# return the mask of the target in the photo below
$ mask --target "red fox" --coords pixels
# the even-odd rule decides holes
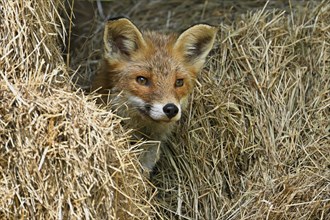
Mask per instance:
[[[110,21],[106,24],[103,37],[104,49],[103,59],[100,64],[99,70],[92,83],[92,90],[98,90],[106,101],[110,95],[113,106],[121,116],[130,118],[127,122],[128,127],[134,130],[136,138],[144,138],[155,142],[148,146],[143,147],[145,151],[140,155],[140,161],[143,167],[148,171],[152,170],[159,158],[160,152],[159,143],[164,142],[173,129],[174,125],[180,118],[187,105],[188,96],[192,91],[197,75],[201,70],[208,54],[213,46],[218,28],[204,24],[198,24],[189,28],[179,35],[173,34],[166,35],[150,31],[141,31],[129,20],[125,18],[119,18]]]

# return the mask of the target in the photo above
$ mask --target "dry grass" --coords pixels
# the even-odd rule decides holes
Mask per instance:
[[[145,219],[148,215],[149,205],[146,194],[151,186],[143,180],[136,157],[137,147],[129,145],[127,131],[123,131],[120,124],[121,119],[107,110],[98,108],[94,103],[95,96],[84,96],[81,91],[74,91],[70,83],[60,49],[65,33],[58,12],[53,8],[63,9],[60,1],[51,0],[35,3],[28,1],[2,1],[0,5],[1,13],[0,93],[0,202],[0,219],[101,219]]]
[[[1,1],[0,6],[0,66],[0,219],[80,219],[330,219],[330,21],[330,1],[298,1],[271,1],[264,10],[265,1],[180,1],[119,1],[99,4],[95,3],[86,8],[86,3],[76,2],[76,24],[69,32],[71,36],[69,55],[63,60],[60,45],[65,44],[65,31],[71,22],[64,21],[63,17],[70,18],[70,11],[60,17],[58,12],[64,8],[60,1],[48,0],[37,4],[29,1]],[[221,26],[217,43],[193,93],[191,105],[167,147],[150,184],[141,174],[136,155],[138,147],[129,145],[129,132],[123,130],[120,124],[121,118],[106,109],[101,109],[94,104],[95,95],[85,95],[71,86],[66,64],[70,64],[80,85],[87,86],[100,58],[100,36],[104,19],[121,14],[131,17],[139,26],[166,31],[182,29],[191,24],[204,21]]]
[[[289,14],[279,11],[259,11],[245,16],[231,26],[222,25],[218,47],[209,61],[208,70],[200,77],[200,84],[194,92],[193,102],[185,120],[179,128],[160,165],[160,172],[155,179],[163,193],[159,200],[160,211],[170,220],[180,215],[182,219],[330,219],[330,83],[330,3],[324,3],[303,13]]]

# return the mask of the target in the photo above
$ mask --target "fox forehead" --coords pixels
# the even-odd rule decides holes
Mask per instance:
[[[134,65],[135,68],[139,68],[153,74],[157,74],[161,76],[167,76],[175,74],[180,74],[183,76],[188,74],[188,71],[185,67],[180,54],[176,53],[173,48],[177,36],[174,34],[166,35],[155,32],[147,31],[143,32],[143,36],[146,42],[146,47],[136,51],[131,57],[131,61],[130,65]]]

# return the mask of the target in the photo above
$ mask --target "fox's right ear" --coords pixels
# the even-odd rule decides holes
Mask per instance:
[[[129,20],[125,18],[121,18],[117,19],[108,21],[105,27],[104,34],[104,38],[103,38],[105,50],[105,58],[112,58],[116,59],[121,58],[129,58],[132,53],[138,49],[145,46],[145,42],[143,38],[142,34],[136,26]]]

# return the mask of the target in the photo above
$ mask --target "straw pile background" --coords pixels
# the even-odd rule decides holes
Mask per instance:
[[[0,5],[1,19],[0,44],[0,101],[0,219],[24,218],[47,219],[52,218],[123,219],[330,219],[330,20],[330,1],[287,1],[270,1],[264,9],[265,1],[117,1],[88,3],[84,2],[69,2],[65,7],[62,1],[51,0],[37,3],[28,1],[20,2],[2,1]],[[107,109],[100,109],[94,102],[96,95],[86,95],[70,83],[71,79],[85,89],[97,67],[97,62],[100,57],[100,39],[105,19],[119,15],[127,15],[140,27],[155,29],[166,32],[183,29],[194,23],[205,22],[220,26],[217,43],[193,93],[191,105],[164,152],[154,176],[149,181],[141,175],[137,160],[138,146],[129,145],[129,131],[124,131],[120,124],[121,119]],[[75,18],[70,12],[74,5]],[[64,52],[61,45],[67,45]]]
[[[128,134],[120,126],[121,119],[108,110],[98,108],[94,102],[95,97],[85,95],[71,85],[62,55],[65,31],[59,11],[64,11],[64,5],[59,1],[45,1],[0,1],[1,15],[0,96],[0,219],[130,219],[131,215],[138,219],[147,218],[149,207],[146,194],[148,186],[144,183],[136,157],[136,147],[128,144]]]

